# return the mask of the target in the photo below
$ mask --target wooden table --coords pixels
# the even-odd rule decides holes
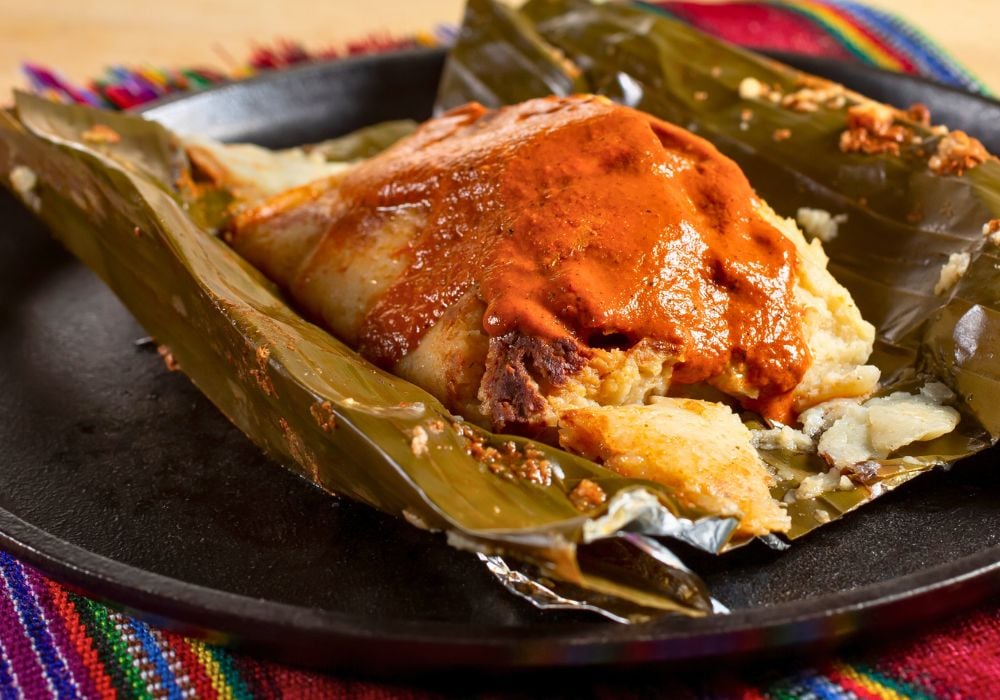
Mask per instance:
[[[440,22],[457,23],[465,0],[325,0],[172,0],[163,3],[150,0],[37,0],[0,0],[0,96],[7,96],[11,87],[24,85],[19,66],[22,61],[33,60],[58,69],[70,79],[81,82],[100,73],[104,66],[115,63],[129,65],[237,67],[255,42],[268,43],[282,38],[295,39],[314,49],[382,30],[402,34],[430,28]],[[995,32],[1000,23],[1000,0],[868,0],[871,4],[903,14],[960,59],[993,90],[1000,94],[1000,49]]]

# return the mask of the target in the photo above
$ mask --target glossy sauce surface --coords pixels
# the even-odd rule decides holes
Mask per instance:
[[[578,346],[627,346],[643,340],[655,343],[677,358],[673,380],[684,384],[709,380],[733,363],[745,370],[747,382],[761,392],[763,412],[780,415],[781,395],[797,385],[810,361],[793,296],[797,260],[793,244],[756,212],[754,192],[738,166],[701,138],[648,115],[592,96],[539,99],[493,111],[472,103],[424,124],[415,134],[351,171],[342,187],[350,212],[335,222],[328,235],[346,242],[353,236],[376,235],[380,225],[405,208],[422,212],[426,224],[398,254],[408,260],[402,275],[367,309],[359,334],[359,351],[380,365],[391,367],[413,348],[448,307],[470,289],[477,289],[487,306],[483,327],[491,337],[517,332],[549,339],[571,338]]]

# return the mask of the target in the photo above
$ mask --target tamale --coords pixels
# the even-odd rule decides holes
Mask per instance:
[[[810,449],[764,441],[759,451],[780,477],[774,496],[787,502],[795,539],[931,468],[991,446],[1000,434],[1000,418],[988,398],[1000,390],[1000,369],[983,350],[996,336],[996,245],[987,234],[991,221],[1000,218],[1000,164],[962,134],[929,124],[925,110],[902,111],[879,105],[842,87],[707,36],[649,6],[567,0],[533,0],[519,5],[488,0],[471,0],[439,90],[438,109],[443,111],[473,99],[491,107],[515,103],[544,94],[521,76],[547,75],[548,93],[593,92],[695,130],[738,163],[761,196],[781,215],[794,216],[800,208],[822,210],[840,218],[837,237],[824,245],[832,275],[850,291],[864,318],[877,328],[871,362],[882,371],[878,395],[915,391],[938,380],[952,389],[962,418],[956,430],[928,442],[911,444],[889,457],[873,457],[862,469],[850,471],[851,486],[799,499],[801,482],[821,476],[833,480],[829,464]],[[529,48],[510,61],[502,79],[494,77],[490,56],[498,45]],[[955,285],[935,295],[935,288],[954,255],[969,263]],[[950,167],[940,167],[941,155],[960,150]],[[852,143],[860,129],[872,136],[862,147]]]
[[[712,551],[722,548],[734,524],[678,502],[667,488],[649,481],[624,479],[584,459],[520,438],[496,437],[469,427],[457,432],[451,416],[428,394],[358,361],[345,347],[290,312],[262,277],[190,223],[209,201],[179,200],[171,185],[185,168],[183,154],[163,130],[121,115],[98,114],[21,97],[17,114],[0,117],[0,170],[25,186],[19,193],[49,222],[69,247],[107,280],[147,328],[172,348],[185,371],[234,422],[277,458],[318,483],[426,526],[447,530],[455,544],[514,555],[555,577],[661,609],[710,610],[703,590],[640,592],[611,576],[594,577],[577,567],[576,543],[596,540],[626,526],[680,537]],[[748,101],[739,96],[739,85],[748,75],[792,95],[806,77],[713,41],[680,24],[634,8],[566,3],[533,3],[524,13],[480,1],[472,6],[441,92],[446,107],[476,99],[493,107],[550,92],[601,92],[698,131],[741,164],[760,193],[783,215],[805,206],[850,214],[829,250],[833,274],[849,288],[879,332],[873,361],[883,370],[884,390],[913,390],[931,378],[953,387],[963,418],[957,431],[850,474],[852,489],[797,500],[789,507],[795,537],[929,468],[981,449],[994,441],[1000,420],[990,400],[1000,376],[992,353],[978,351],[996,337],[995,255],[980,229],[998,214],[998,174],[993,161],[947,175],[925,174],[926,161],[886,154],[845,154],[835,147],[847,125],[846,110],[801,113],[780,104]],[[761,446],[763,456],[780,474],[774,495],[781,499],[827,466],[777,440]],[[509,463],[486,464],[469,454],[472,443],[508,451],[511,464],[535,449],[555,467],[547,487],[513,478]],[[938,270],[921,271],[914,260],[947,261],[952,253],[971,253],[968,271],[945,296],[933,297]],[[98,122],[124,136],[119,144],[93,144],[82,136]],[[506,82],[496,81],[490,59],[504,46]],[[606,500],[586,499],[586,482],[598,485]],[[857,252],[874,248],[875,262],[866,270]],[[189,316],[182,318],[165,301],[180,297]],[[936,149],[935,136],[916,125],[928,148]],[[610,32],[617,38],[610,52],[601,39]],[[934,208],[947,201],[963,203],[950,211]],[[773,140],[782,128],[792,133],[786,141]],[[889,183],[873,194],[871,182]]]

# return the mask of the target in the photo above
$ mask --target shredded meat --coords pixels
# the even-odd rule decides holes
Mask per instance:
[[[570,339],[549,341],[512,332],[491,339],[479,397],[482,402],[482,412],[490,418],[495,429],[501,430],[509,426],[533,427],[541,423],[547,407],[546,395],[550,388],[562,385],[585,364],[586,358],[580,348]]]

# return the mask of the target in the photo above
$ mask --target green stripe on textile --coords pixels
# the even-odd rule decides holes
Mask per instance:
[[[118,688],[125,697],[141,700],[152,700],[153,696],[148,691],[147,684],[142,678],[135,658],[127,652],[128,645],[117,629],[115,623],[110,619],[108,610],[103,605],[85,598],[74,596],[74,602],[85,620],[94,641],[102,647],[101,659]]]

